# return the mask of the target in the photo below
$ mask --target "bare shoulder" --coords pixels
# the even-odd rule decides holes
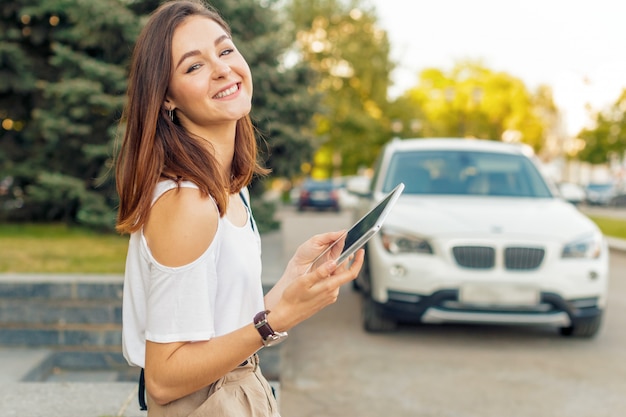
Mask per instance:
[[[162,195],[152,208],[144,228],[144,234],[153,256],[160,263],[167,266],[173,267],[186,265],[198,258],[209,246],[213,240],[218,227],[219,213],[215,204],[211,198],[203,196],[196,188],[183,188],[170,190]]]

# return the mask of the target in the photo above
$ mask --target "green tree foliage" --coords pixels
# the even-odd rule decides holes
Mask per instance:
[[[308,87],[315,84],[316,74],[306,63],[301,62],[291,65],[285,63],[286,54],[293,42],[289,32],[282,30],[284,16],[278,8],[275,0],[260,2],[256,0],[214,0],[210,2],[224,16],[231,27],[235,41],[251,68],[254,82],[254,91],[252,117],[261,137],[260,150],[265,152],[267,166],[272,169],[273,175],[290,178],[300,172],[301,164],[312,159],[314,131],[312,116],[319,108],[319,97]]]
[[[293,23],[293,29],[296,33],[298,51],[302,60],[309,63],[321,76],[315,88],[323,97],[324,110],[316,115],[317,133],[320,139],[320,154],[317,161],[327,161],[317,168],[325,175],[334,174],[339,164],[343,173],[354,173],[360,165],[369,165],[375,157],[380,147],[388,138],[388,122],[385,116],[388,104],[387,95],[389,76],[393,66],[389,59],[390,47],[386,32],[377,27],[375,11],[367,7],[359,0],[347,2],[339,0],[292,0],[289,9],[290,19]]]
[[[111,169],[114,143],[120,133],[118,123],[124,103],[129,58],[135,39],[147,17],[162,1],[156,0],[2,0],[0,11],[0,218],[14,220],[75,222],[102,228],[112,227],[115,219],[116,198]],[[231,24],[236,42],[252,68],[255,87],[253,118],[261,136],[267,140],[267,165],[278,175],[290,176],[299,171],[302,162],[312,159],[313,116],[317,108],[317,101],[309,89],[315,73],[303,64],[286,66],[283,57],[292,41],[281,30],[281,17],[273,0],[216,0],[211,2]]]
[[[408,91],[393,103],[391,114],[393,131],[400,137],[472,137],[495,140],[521,141],[531,145],[537,150],[541,149],[547,129],[558,120],[556,107],[552,99],[551,90],[541,86],[535,94],[529,92],[522,81],[504,72],[495,72],[486,68],[477,62],[460,62],[449,73],[439,69],[425,69],[420,73],[418,85]]]
[[[610,160],[612,155],[622,157],[626,151],[626,90],[623,90],[621,95],[613,104],[603,111],[597,113],[594,118],[595,120],[594,127],[584,129],[579,133],[578,137],[584,141],[584,148],[579,152],[577,156],[580,160],[594,164],[603,164]]]
[[[0,80],[0,117],[3,121],[0,139],[0,178],[13,178],[13,191],[22,201],[19,210],[5,211],[5,216],[12,219],[82,222],[92,226],[106,227],[114,221],[115,192],[111,181],[102,181],[110,167],[111,148],[116,132],[117,120],[123,105],[129,47],[139,31],[138,18],[117,0],[84,1],[80,0],[5,0],[0,7],[0,57],[2,76]]]

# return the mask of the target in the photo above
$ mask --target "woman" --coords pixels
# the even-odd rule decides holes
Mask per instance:
[[[247,205],[246,187],[254,175],[267,173],[256,161],[256,142],[249,116],[253,88],[249,67],[233,43],[228,26],[218,14],[198,1],[171,1],[155,11],[140,34],[134,50],[128,88],[128,99],[122,120],[126,130],[115,170],[120,200],[117,229],[130,235],[123,300],[123,351],[130,364],[144,368],[149,416],[225,415],[238,416],[278,416],[277,406],[268,384],[259,372],[257,350],[284,340],[287,331],[336,300],[340,286],[356,277],[364,258],[361,250],[350,265],[337,267],[331,260],[310,273],[305,271],[317,254],[341,236],[341,231],[317,235],[299,247],[278,283],[264,297],[261,286],[260,239]]]

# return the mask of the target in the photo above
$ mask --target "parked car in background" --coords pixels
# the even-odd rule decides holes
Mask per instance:
[[[391,141],[383,149],[374,168],[374,175],[368,189],[352,190],[361,196],[355,218],[359,217],[401,181],[405,184],[405,191],[389,214],[381,231],[367,243],[365,263],[354,286],[363,292],[363,324],[366,331],[392,331],[400,322],[541,325],[559,329],[564,336],[593,337],[600,328],[607,299],[609,267],[607,242],[595,224],[562,198],[542,175],[530,147],[493,141],[454,139],[412,139]]]
[[[586,194],[585,189],[581,186],[577,184],[569,182],[562,182],[557,184],[558,189],[561,196],[563,198],[567,201],[575,205],[578,205],[584,203],[586,199]]]
[[[340,210],[338,186],[331,180],[317,180],[309,179],[304,181],[304,182],[300,188],[297,206],[298,210],[302,211],[309,208],[321,210],[328,209],[336,211]]]
[[[602,183],[590,183],[585,187],[586,195],[586,203],[590,205],[608,205],[612,198],[617,195],[617,190],[615,185],[611,182],[606,182]]]

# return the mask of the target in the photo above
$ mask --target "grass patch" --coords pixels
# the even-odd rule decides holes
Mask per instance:
[[[114,234],[99,233],[91,230],[58,224],[0,224],[0,273],[48,273],[123,274],[128,244],[128,236],[121,236]],[[626,239],[626,220],[595,216],[588,216],[602,231],[607,236]]]
[[[622,219],[595,216],[587,215],[595,223],[596,223],[603,233],[607,236],[618,238],[626,239],[626,220]]]
[[[128,236],[102,233],[80,228],[70,227],[60,224],[1,224],[0,232],[0,273],[106,273],[121,274],[124,270],[128,241]]]

